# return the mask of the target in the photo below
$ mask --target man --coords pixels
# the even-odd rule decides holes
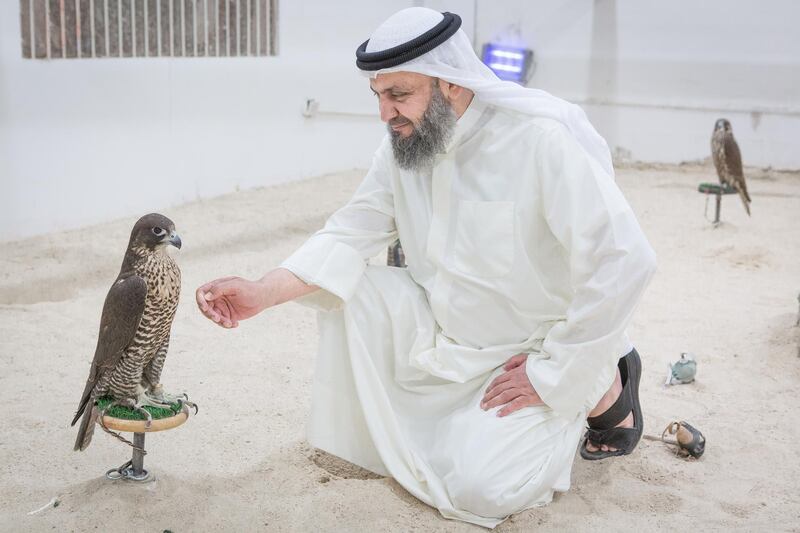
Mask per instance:
[[[568,490],[572,462],[587,416],[590,428],[580,450],[587,460],[627,454],[635,447],[643,429],[638,401],[639,359],[624,333],[633,311],[654,270],[655,257],[614,180],[608,149],[580,109],[547,94],[498,80],[476,57],[456,15],[411,7],[392,16],[359,48],[357,66],[368,75],[389,133],[376,153],[371,168],[352,199],[280,267],[256,281],[228,277],[205,284],[197,290],[198,305],[204,314],[227,329],[271,306],[295,299],[320,310],[320,342],[308,435],[311,444],[375,472],[395,477],[408,491],[446,516],[492,528],[512,513],[550,502],[554,491]],[[366,261],[399,237],[409,268],[367,266]]]

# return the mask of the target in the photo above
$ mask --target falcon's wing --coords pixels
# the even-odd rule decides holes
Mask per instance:
[[[144,310],[147,291],[146,282],[140,276],[133,275],[118,280],[112,285],[106,297],[103,309],[97,345],[89,376],[72,425],[76,423],[85,408],[93,389],[103,372],[114,368],[118,362],[124,350],[133,340]]]
[[[746,204],[751,201],[747,188],[743,171],[741,155],[739,148],[732,134],[725,135],[725,148],[727,164],[729,170],[730,178],[733,182],[732,184],[739,192],[743,202],[749,214],[749,208]]]
[[[727,134],[724,138],[725,156],[728,172],[732,177],[737,178],[743,177],[743,173],[741,156],[739,148],[732,134]]]
[[[720,135],[721,132],[715,131],[712,136],[711,145],[712,159],[719,178],[720,183],[725,183],[725,175],[724,146],[723,135]]]

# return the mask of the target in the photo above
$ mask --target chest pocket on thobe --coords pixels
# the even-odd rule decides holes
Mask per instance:
[[[514,201],[475,201],[461,200],[458,206],[458,218],[456,222],[456,236],[454,248],[454,265],[456,269],[466,274],[487,278],[504,276],[510,272],[514,261]]]

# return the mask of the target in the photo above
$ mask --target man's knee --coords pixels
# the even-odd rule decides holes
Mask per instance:
[[[510,431],[503,435],[496,435],[502,442],[489,442],[484,436],[471,439],[449,440],[453,443],[436,456],[435,466],[442,473],[453,503],[456,507],[484,517],[501,518],[535,505],[548,503],[564,469],[568,467],[572,459],[572,453],[565,449],[561,433],[545,423],[527,431]],[[454,428],[462,435],[468,432],[457,421],[464,423],[466,419],[455,421]],[[478,413],[478,418],[485,419],[484,415]]]
[[[526,507],[527,495],[531,492],[523,487],[534,490],[537,483],[537,475],[534,471],[529,473],[528,479],[522,480],[517,479],[519,474],[510,472],[494,471],[489,470],[490,464],[484,468],[468,467],[453,475],[447,481],[449,491],[454,506],[479,516],[491,518],[503,518],[521,510]],[[520,470],[525,470],[527,465],[520,465]],[[517,484],[522,481],[523,486]]]
[[[480,478],[459,478],[451,491],[451,497],[453,501],[454,507],[459,508],[479,516],[491,518],[502,518],[514,512],[511,510],[506,510],[504,506],[500,505],[496,494],[487,487]]]

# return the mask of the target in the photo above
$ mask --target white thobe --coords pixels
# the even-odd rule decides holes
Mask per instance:
[[[376,472],[392,476],[411,493],[447,516],[492,528],[513,512],[550,502],[554,491],[567,491],[574,454],[586,415],[613,383],[618,359],[632,348],[624,331],[655,266],[655,257],[625,199],[612,178],[579,145],[560,122],[485,105],[475,98],[459,120],[446,152],[438,155],[431,171],[401,171],[394,161],[388,136],[377,151],[370,169],[352,200],[280,266],[322,289],[299,301],[319,309],[320,339],[308,436],[312,445]],[[512,355],[529,352],[525,371],[545,405],[525,408],[503,418],[478,406],[487,386]],[[408,269],[367,265],[367,261],[400,236]]]

